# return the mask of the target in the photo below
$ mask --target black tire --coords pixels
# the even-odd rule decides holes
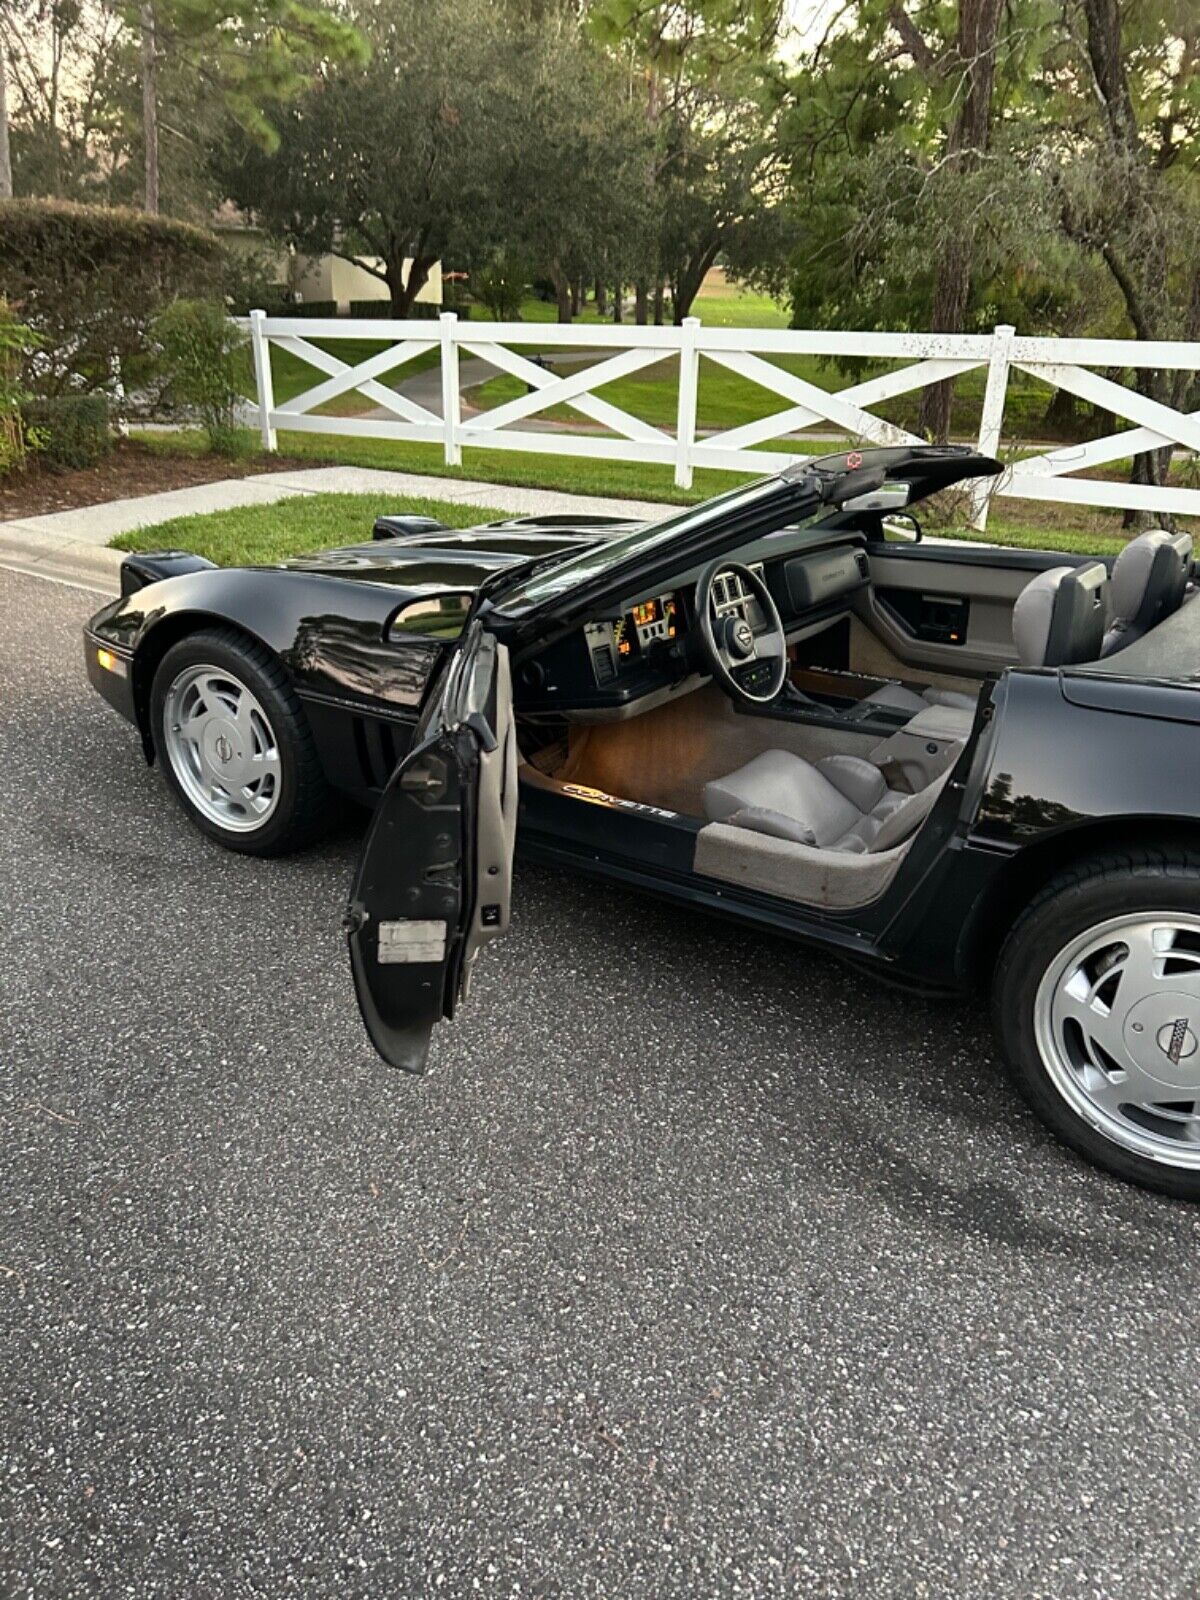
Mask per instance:
[[[1066,1145],[1118,1178],[1176,1198],[1200,1200],[1200,1171],[1172,1165],[1168,1155],[1148,1156],[1127,1148],[1070,1104],[1056,1085],[1039,1046],[1035,1021],[1037,993],[1044,976],[1071,941],[1111,919],[1143,913],[1151,915],[1181,913],[1200,917],[1200,855],[1189,850],[1148,850],[1090,858],[1051,881],[1032,902],[1009,932],[995,969],[992,990],[993,1021],[1012,1081],[1036,1115]]]
[[[304,711],[279,660],[269,650],[232,628],[209,628],[190,634],[166,652],[156,672],[151,688],[151,726],[156,754],[167,782],[198,829],[230,850],[263,857],[284,855],[311,843],[328,830],[333,810],[333,801]],[[220,825],[198,809],[183,787],[167,748],[163,719],[165,703],[172,684],[187,668],[207,664],[240,680],[260,702],[274,733],[280,768],[279,796],[269,817],[256,831],[238,832]]]

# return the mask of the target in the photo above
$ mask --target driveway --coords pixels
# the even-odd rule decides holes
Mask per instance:
[[[656,1597],[1182,1597],[1196,1590],[1198,1213],[1111,1183],[1052,1146],[999,1082],[985,1017],[880,992],[823,957],[584,880],[519,870],[512,935],[484,956],[471,1004],[437,1042],[430,1076],[410,1082],[376,1062],[358,1025],[338,926],[357,827],[306,858],[264,865],[227,856],[190,831],[122,726],[83,684],[78,627],[95,602],[83,592],[0,572],[0,1041],[0,1391],[0,1593],[7,1597],[471,1596]]]

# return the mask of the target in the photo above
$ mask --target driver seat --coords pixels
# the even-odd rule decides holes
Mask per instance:
[[[812,848],[855,853],[879,853],[898,845],[914,833],[932,808],[951,769],[916,794],[888,789],[882,771],[864,758],[837,754],[813,763],[778,748],[762,752],[729,776],[709,782],[704,789],[707,820],[742,827]]]

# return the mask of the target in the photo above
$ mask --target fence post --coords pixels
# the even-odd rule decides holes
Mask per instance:
[[[458,349],[454,337],[458,319],[456,313],[441,313],[439,317],[441,350],[441,367],[444,459],[447,466],[461,465],[461,447],[457,436],[461,423]]]
[[[679,368],[677,426],[677,449],[675,471],[675,483],[677,487],[690,490],[693,480],[693,468],[692,455],[695,441],[699,359],[697,335],[702,323],[698,317],[685,317],[682,322]]]
[[[277,451],[277,435],[271,419],[274,408],[273,384],[269,340],[264,332],[265,312],[260,309],[250,310],[250,322],[262,446],[265,451],[273,452]]]
[[[996,456],[1000,448],[1012,346],[1016,329],[1011,325],[996,325],[994,331],[981,416],[978,449],[982,455]],[[977,479],[972,486],[970,526],[977,531],[985,530],[991,497],[996,479]]]

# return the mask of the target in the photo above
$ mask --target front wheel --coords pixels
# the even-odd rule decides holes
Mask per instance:
[[[1016,922],[1001,952],[993,985],[994,1019],[1011,1075],[1036,1114],[1067,1144],[1118,1177],[1178,1197],[1200,1200],[1200,857],[1188,853],[1150,853],[1089,861],[1051,883]]]
[[[230,629],[211,629],[189,635],[165,653],[152,684],[151,713],[155,744],[167,780],[193,821],[203,832],[234,851],[265,856],[281,854],[311,842],[328,822],[330,795],[304,713],[279,662],[265,648]]]

